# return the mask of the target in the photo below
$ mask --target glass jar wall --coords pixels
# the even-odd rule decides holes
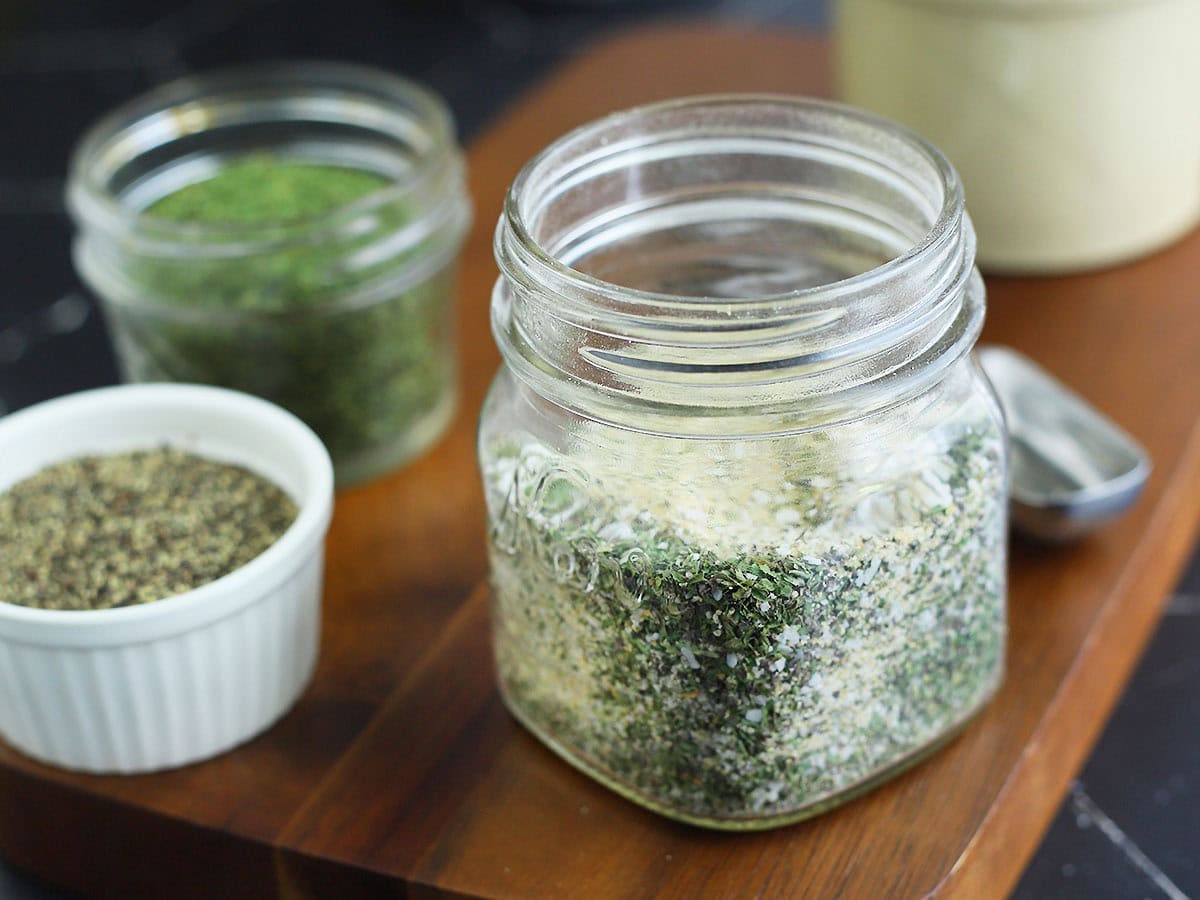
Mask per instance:
[[[340,485],[377,475],[424,449],[442,432],[452,413],[455,395],[454,272],[470,213],[452,121],[442,102],[415,84],[373,70],[341,65],[291,64],[184,79],[152,92],[111,114],[86,134],[73,159],[67,198],[79,229],[74,255],[80,274],[100,299],[127,379],[203,382],[257,393],[291,410],[313,427],[331,451]]]
[[[567,760],[633,800],[674,818],[718,828],[764,828],[813,815],[909,765],[955,733],[992,695],[1001,679],[1005,633],[1006,447],[998,406],[969,354],[981,326],[984,300],[957,177],[937,151],[898,126],[834,105],[771,97],[700,98],[638,109],[588,125],[552,145],[524,169],[512,186],[495,244],[502,275],[493,296],[493,328],[505,362],[483,410],[478,449],[489,511],[496,655],[502,694],[514,715]]]

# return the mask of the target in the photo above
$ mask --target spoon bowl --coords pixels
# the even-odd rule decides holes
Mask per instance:
[[[982,346],[977,353],[981,366],[999,397],[1009,431],[1011,460],[1010,497],[1012,524],[1025,534],[1045,541],[1062,542],[1090,533],[1124,511],[1137,499],[1152,469],[1148,454],[1131,436],[1035,363],[1008,347]]]

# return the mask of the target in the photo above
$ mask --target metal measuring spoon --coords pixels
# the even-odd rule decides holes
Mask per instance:
[[[1013,526],[1033,537],[1050,541],[1065,541],[1093,530],[1129,507],[1143,489],[1152,468],[1148,454],[1131,436],[1035,363],[1010,348],[995,345],[978,348],[978,359],[1001,401],[1010,438],[1011,464],[1009,496]]]

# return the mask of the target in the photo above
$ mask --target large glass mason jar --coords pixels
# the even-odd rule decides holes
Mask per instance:
[[[79,230],[74,254],[79,274],[100,300],[127,380],[202,382],[259,394],[289,409],[315,429],[331,453],[339,486],[373,477],[418,454],[439,437],[452,415],[456,393],[454,282],[458,256],[471,214],[452,118],[442,100],[415,83],[376,70],[348,65],[293,63],[228,70],[173,82],[136,99],[100,120],[82,139],[72,161],[67,200]]]
[[[920,759],[956,733],[992,697],[1002,676],[1005,639],[1006,448],[999,408],[970,353],[984,316],[984,289],[973,263],[974,239],[956,174],[938,150],[897,125],[839,106],[789,97],[694,98],[636,109],[587,125],[556,142],[525,166],[511,188],[495,241],[500,278],[492,302],[493,329],[505,361],[483,410],[478,447],[490,521],[495,647],[502,693],[513,715],[565,759],[636,802],[677,819],[720,829],[762,828],[798,820],[843,801]]]

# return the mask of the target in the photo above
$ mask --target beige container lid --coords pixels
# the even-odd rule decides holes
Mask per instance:
[[[1052,17],[1070,14],[1110,13],[1138,7],[1177,2],[1194,2],[1194,0],[885,0],[899,5],[916,6],[942,11],[948,14],[967,16],[989,16]]]

